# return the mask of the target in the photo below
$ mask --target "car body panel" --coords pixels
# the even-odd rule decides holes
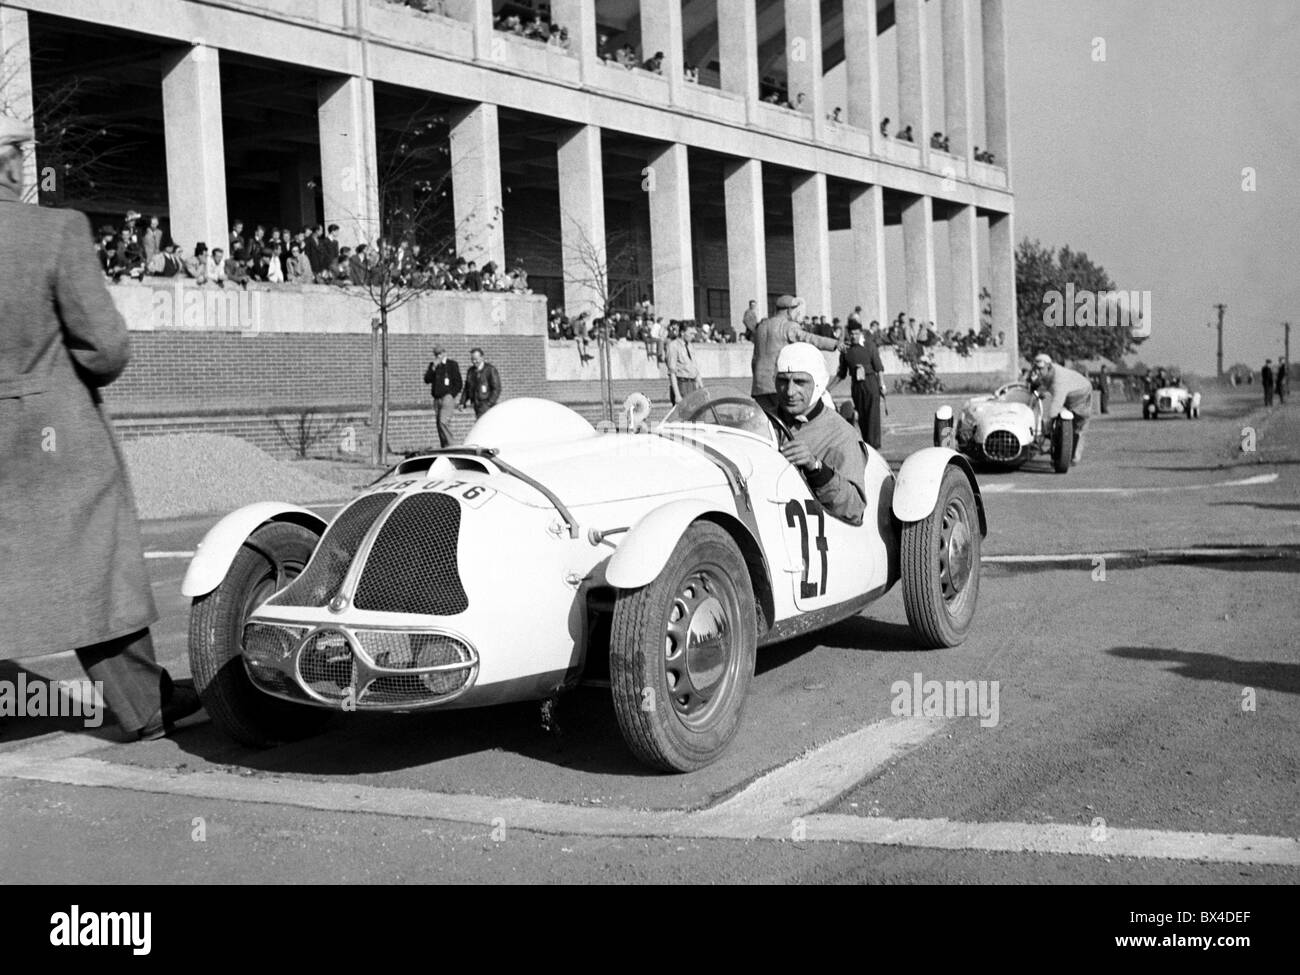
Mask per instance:
[[[226,575],[237,553],[251,534],[265,523],[277,521],[289,521],[320,531],[326,527],[327,521],[306,508],[286,502],[258,502],[233,511],[222,518],[207,532],[199,544],[187,570],[181,589],[183,595],[190,598],[201,596],[215,589]]]

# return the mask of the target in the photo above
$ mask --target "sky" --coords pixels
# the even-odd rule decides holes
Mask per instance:
[[[1006,0],[1011,162],[1016,236],[1085,252],[1122,289],[1151,291],[1152,335],[1138,350],[1142,360],[1212,374],[1215,364],[1215,303],[1225,303],[1224,366],[1281,358],[1284,321],[1293,321],[1293,358],[1300,359],[1300,0]],[[936,4],[926,4],[930,42],[932,114],[942,120],[942,80]],[[945,235],[935,237],[940,310],[946,307]],[[886,110],[893,99],[891,50],[882,43],[882,86]],[[900,257],[887,270],[891,310],[903,286]],[[1246,169],[1253,170],[1254,191],[1243,190]]]

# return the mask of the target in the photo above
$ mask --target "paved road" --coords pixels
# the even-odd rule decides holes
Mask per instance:
[[[624,751],[604,689],[583,688],[560,703],[560,734],[543,731],[534,706],[394,717],[357,716],[311,741],[260,752],[231,745],[203,721],[164,742],[127,746],[56,720],[9,721],[0,733],[0,869],[12,881],[722,881],[1113,881],[1147,883],[1293,883],[1300,879],[1298,760],[1297,557],[1161,563],[1100,554],[1230,543],[1255,549],[1300,546],[1300,414],[1295,406],[1266,415],[1243,397],[1207,398],[1203,420],[1142,422],[1133,403],[1094,421],[1082,466],[1062,477],[1035,468],[983,477],[991,526],[977,629],[961,649],[921,652],[909,637],[898,592],[831,630],[763,652],[741,732],[724,760],[693,776],[645,774]],[[163,556],[149,562],[164,619],[156,630],[162,658],[184,674],[186,609],[178,588],[185,561]],[[929,681],[981,681],[983,717],[899,716],[906,688]],[[927,443],[932,398],[892,398],[890,460]],[[156,554],[191,550],[212,518],[147,525],[147,544]],[[23,662],[30,674],[78,677],[75,661],[63,656]],[[1080,557],[1047,565],[1018,559],[1047,552]],[[1255,451],[1242,453],[1243,427],[1255,431]],[[115,827],[126,818],[142,828],[125,839]]]

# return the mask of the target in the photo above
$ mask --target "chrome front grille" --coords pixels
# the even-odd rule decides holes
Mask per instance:
[[[405,498],[386,519],[368,553],[354,599],[356,608],[366,610],[441,616],[457,615],[468,609],[468,601],[460,577],[458,559],[461,507],[453,497],[434,493],[418,493]]]
[[[269,600],[271,605],[320,607],[326,605],[338,592],[361,543],[369,529],[396,495],[392,491],[363,496],[341,512],[323,536],[306,568],[286,589]]]
[[[245,628],[244,660],[248,674],[257,687],[276,696],[349,709],[398,710],[430,706],[454,696],[472,684],[478,669],[478,656],[466,642],[451,634],[371,629],[353,630],[343,627],[326,627],[309,632],[305,627],[253,622]]]
[[[991,432],[986,436],[983,449],[989,460],[1005,462],[1015,460],[1021,452],[1021,445],[1015,433],[1007,430],[997,430]]]

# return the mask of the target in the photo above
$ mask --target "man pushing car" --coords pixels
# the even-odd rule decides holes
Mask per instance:
[[[835,517],[854,525],[862,524],[865,507],[865,452],[857,431],[834,409],[826,392],[829,381],[829,372],[822,352],[808,343],[792,343],[783,347],[777,356],[774,380],[780,417],[789,427],[794,437],[781,447],[781,453],[789,462],[801,469],[815,497]]]
[[[1081,457],[1084,426],[1092,411],[1092,384],[1088,378],[1064,366],[1054,364],[1050,356],[1044,353],[1040,353],[1034,357],[1034,387],[1047,393],[1048,398],[1043,415],[1045,426],[1058,417],[1065,408],[1074,414],[1073,426],[1074,438],[1071,464],[1079,464]]]

